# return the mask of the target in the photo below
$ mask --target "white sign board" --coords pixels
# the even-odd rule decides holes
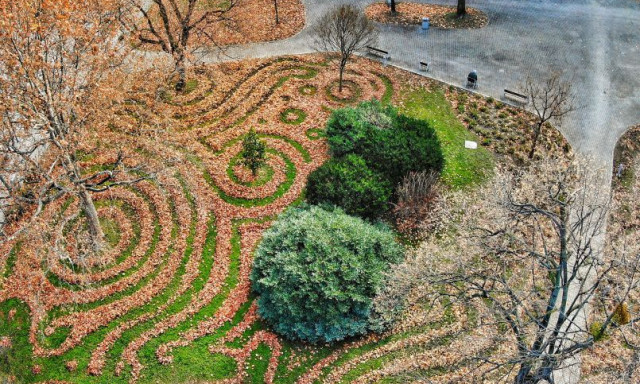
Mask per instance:
[[[477,142],[473,141],[471,141],[465,140],[465,148],[472,149],[477,149]]]

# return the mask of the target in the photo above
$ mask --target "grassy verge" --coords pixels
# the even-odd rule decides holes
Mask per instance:
[[[264,378],[268,368],[269,360],[271,356],[272,352],[270,348],[265,343],[261,343],[256,350],[252,352],[250,357],[247,361],[248,375],[248,379],[250,383],[255,384],[260,384],[264,382]]]
[[[442,92],[438,91],[433,92],[422,89],[414,89],[412,90],[405,90],[401,98],[403,105],[400,112],[412,117],[427,120],[435,130],[440,141],[445,161],[442,177],[443,182],[450,187],[457,189],[481,183],[492,175],[494,164],[493,155],[487,150],[479,146],[478,149],[465,149],[464,144],[465,140],[479,142],[479,138],[474,134],[468,131],[456,117],[449,103]]]
[[[393,85],[390,79],[385,75],[381,73],[373,73],[381,79],[384,84],[385,88],[385,91],[380,101],[384,104],[389,104],[392,100],[394,90],[393,89]]]

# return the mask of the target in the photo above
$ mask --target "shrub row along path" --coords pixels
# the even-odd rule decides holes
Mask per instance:
[[[479,74],[479,93],[500,99],[505,88],[517,91],[527,75],[542,79],[552,70],[562,70],[573,80],[579,109],[566,119],[561,130],[575,149],[598,159],[607,169],[612,162],[615,143],[625,130],[640,121],[639,105],[640,95],[640,38],[637,33],[640,23],[640,2],[632,0],[595,0],[545,1],[527,0],[516,2],[505,0],[470,0],[467,5],[487,12],[490,22],[485,28],[470,30],[443,30],[432,28],[425,34],[420,32],[418,27],[405,27],[394,25],[382,25],[379,46],[392,54],[390,64],[417,72],[419,60],[432,63],[427,76],[463,87],[468,72],[475,68]],[[304,0],[307,18],[305,28],[298,34],[286,40],[228,48],[224,57],[215,52],[202,52],[201,61],[210,62],[313,52],[311,27],[336,4],[352,3],[364,9],[372,1],[364,0]],[[432,0],[416,1],[452,5],[453,1]]]

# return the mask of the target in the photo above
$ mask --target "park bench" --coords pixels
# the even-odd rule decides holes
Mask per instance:
[[[420,70],[423,71],[428,71],[429,69],[429,63],[421,61],[419,62]]]
[[[513,101],[518,103],[527,104],[529,100],[528,96],[506,89],[504,89],[504,96],[505,98]]]
[[[366,46],[366,50],[367,49],[369,54],[375,56],[377,56],[385,60],[389,60],[390,58],[389,52],[384,50],[369,46]]]

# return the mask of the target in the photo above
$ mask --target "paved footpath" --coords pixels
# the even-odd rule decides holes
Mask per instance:
[[[484,28],[472,30],[444,30],[432,28],[425,34],[417,27],[380,25],[381,30],[379,47],[391,52],[391,64],[417,72],[419,60],[431,62],[431,68],[427,75],[445,82],[462,86],[469,71],[476,69],[479,74],[479,93],[502,99],[504,89],[518,90],[527,75],[543,79],[552,70],[562,70],[573,82],[579,110],[567,117],[560,129],[574,147],[580,152],[592,156],[610,170],[616,140],[631,126],[640,123],[640,0],[557,0],[553,1],[530,0],[467,0],[467,5],[482,10],[489,15],[489,24]],[[373,1],[353,0],[304,0],[307,19],[306,26],[300,33],[286,40],[228,48],[223,57],[211,51],[200,58],[206,62],[313,52],[311,28],[320,17],[337,4],[351,3],[363,8]],[[419,2],[427,2],[453,5],[455,0],[413,0]]]

